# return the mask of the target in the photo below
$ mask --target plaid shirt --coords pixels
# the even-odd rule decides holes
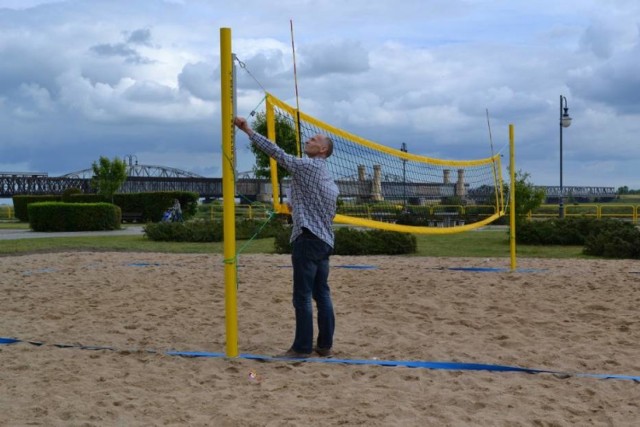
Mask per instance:
[[[255,131],[250,139],[255,146],[269,156],[275,159],[277,163],[291,173],[291,202],[293,219],[292,242],[302,233],[302,227],[306,228],[323,241],[334,248],[334,234],[332,225],[336,212],[336,204],[339,191],[329,172],[326,159],[322,158],[300,158],[288,154],[275,144]]]

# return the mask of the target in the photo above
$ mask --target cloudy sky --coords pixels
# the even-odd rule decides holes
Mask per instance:
[[[212,177],[220,177],[219,31],[222,26],[232,28],[233,50],[251,73],[238,70],[239,114],[246,115],[261,102],[263,88],[295,106],[290,20],[294,23],[300,108],[333,125],[397,149],[403,141],[411,152],[449,159],[485,158],[491,154],[487,110],[495,149],[508,157],[508,123],[515,124],[517,169],[528,172],[536,185],[559,185],[559,95],[566,96],[573,124],[563,132],[564,185],[602,186],[640,188],[640,3],[636,0],[566,0],[562,1],[476,0],[143,0],[0,0],[0,171],[44,171],[54,176],[87,168],[100,156],[136,156],[140,164],[169,166]],[[253,162],[246,139],[239,135],[239,170],[250,170]]]

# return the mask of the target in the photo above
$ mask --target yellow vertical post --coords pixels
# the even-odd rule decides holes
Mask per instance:
[[[233,111],[233,84],[233,63],[231,45],[231,28],[220,28],[221,83],[221,117],[222,151],[223,213],[225,297],[226,341],[226,357],[235,357],[239,356],[238,347],[237,285],[236,243],[235,228],[235,184],[234,169],[235,159]]]
[[[277,172],[277,162],[272,158],[270,158],[270,176],[272,187],[272,191],[274,211],[279,213],[283,213],[283,208],[280,202],[280,191]],[[268,94],[266,105],[267,138],[276,144],[276,125],[274,107],[270,100]]]
[[[510,199],[510,265],[512,271],[516,269],[516,236],[515,193],[515,154],[514,131],[514,125],[510,123],[509,128],[510,160],[510,179],[511,183],[510,190],[511,190],[509,195]]]

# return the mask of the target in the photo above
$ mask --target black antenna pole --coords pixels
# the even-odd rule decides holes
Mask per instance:
[[[294,37],[293,22],[290,18],[291,39],[293,59],[294,81],[295,86],[296,106],[297,133],[297,144],[298,156],[301,157],[302,155],[302,148],[301,150],[302,138],[301,125],[299,105],[299,99],[297,77],[296,61],[295,50]]]

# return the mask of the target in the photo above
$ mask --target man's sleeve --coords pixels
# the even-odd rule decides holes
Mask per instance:
[[[290,172],[294,172],[300,163],[301,159],[295,156],[288,154],[278,146],[262,135],[256,132],[254,132],[250,138],[252,142],[256,147],[269,156],[275,159],[278,164]]]

